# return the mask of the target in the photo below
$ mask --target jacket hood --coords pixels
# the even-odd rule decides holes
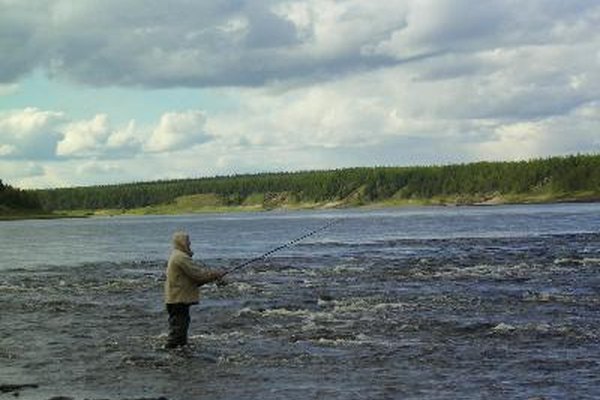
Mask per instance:
[[[186,232],[178,231],[173,234],[172,240],[173,248],[182,251],[190,256],[194,255],[189,246],[189,236]]]

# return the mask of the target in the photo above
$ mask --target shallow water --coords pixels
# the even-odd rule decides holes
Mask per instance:
[[[421,208],[404,210],[308,212],[7,222],[0,224],[0,303],[0,383],[36,383],[40,387],[21,391],[22,398],[45,399],[58,395],[94,399],[168,398],[173,399],[297,399],[316,398],[339,399],[507,399],[594,399],[600,397],[600,204],[466,208]],[[230,267],[325,224],[335,218],[342,219],[330,229],[233,275],[227,288],[204,287],[202,304],[192,308],[191,346],[183,352],[164,352],[166,321],[162,303],[163,272],[171,231],[182,228],[190,231],[196,253],[210,266]],[[11,394],[0,394],[0,398],[13,398]]]

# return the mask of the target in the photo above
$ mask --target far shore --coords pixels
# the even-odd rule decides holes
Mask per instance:
[[[0,221],[32,220],[47,220],[56,219],[79,218],[85,218],[90,216],[90,214],[85,214],[54,212],[34,212],[30,213],[24,212],[19,212],[12,214],[0,214]]]
[[[375,209],[435,206],[440,207],[468,207],[539,204],[576,203],[591,203],[600,202],[600,194],[587,192],[553,195],[500,195],[476,197],[472,196],[459,196],[442,198],[420,199],[411,199],[393,198],[378,202],[338,201],[315,203],[305,203],[289,202],[267,207],[261,204],[253,204],[230,206],[213,204],[209,205],[187,204],[180,202],[128,209],[63,210],[51,212],[43,212],[39,211],[27,212],[4,213],[0,214],[0,221],[22,220],[29,219],[52,219],[125,216],[166,215],[250,212],[290,211],[311,210],[346,209],[356,208],[361,209]]]

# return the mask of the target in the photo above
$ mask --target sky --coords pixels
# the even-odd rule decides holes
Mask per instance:
[[[438,165],[479,161],[507,161],[600,151],[600,0],[305,0],[235,0],[201,1],[179,0],[0,0],[0,180],[21,188],[63,187],[251,173],[375,166]]]

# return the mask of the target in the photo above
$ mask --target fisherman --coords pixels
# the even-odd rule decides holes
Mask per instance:
[[[227,274],[223,271],[212,270],[192,260],[191,242],[189,236],[186,232],[175,232],[172,239],[173,249],[167,265],[165,287],[165,301],[168,314],[169,328],[168,339],[165,348],[170,349],[186,345],[190,318],[189,309],[191,305],[199,303],[199,291],[198,287],[210,282],[217,282],[217,284],[225,284],[223,277]]]

